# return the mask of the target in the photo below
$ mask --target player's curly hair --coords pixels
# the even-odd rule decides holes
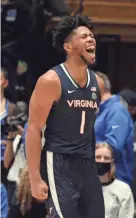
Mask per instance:
[[[84,15],[77,15],[73,16],[66,16],[63,20],[59,22],[53,32],[53,45],[56,49],[60,51],[64,51],[63,46],[64,42],[68,39],[68,37],[76,28],[80,26],[84,26],[91,30],[93,30],[93,25],[91,20],[88,16]]]
[[[16,197],[17,197],[17,201],[20,205],[20,210],[23,216],[27,211],[29,211],[31,209],[32,199],[31,190],[29,176],[28,167],[27,167],[23,169],[21,174],[21,178],[19,184],[17,188]]]

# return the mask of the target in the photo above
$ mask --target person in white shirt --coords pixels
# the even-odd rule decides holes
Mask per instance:
[[[126,183],[116,179],[114,176],[115,168],[113,156],[113,153],[111,147],[109,147],[109,145],[104,142],[96,145],[95,157],[98,174],[101,182],[102,183],[104,200],[105,206],[105,218],[133,218],[134,216],[134,202],[132,193],[130,187]]]

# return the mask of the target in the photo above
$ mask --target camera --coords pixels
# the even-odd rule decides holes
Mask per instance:
[[[12,116],[7,118],[6,122],[5,129],[7,132],[14,132],[18,130],[18,126],[20,125],[20,126],[24,127],[24,126],[27,121],[27,115],[25,113],[21,113],[16,116]]]
[[[1,126],[1,131],[5,134],[3,135],[8,135],[9,132],[14,132],[18,131],[18,126],[24,127],[24,126],[27,121],[27,117],[26,113],[21,113],[15,116],[7,117],[5,119],[5,125],[3,126]]]

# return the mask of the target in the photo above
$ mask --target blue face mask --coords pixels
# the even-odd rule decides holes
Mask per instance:
[[[97,171],[99,176],[101,176],[105,174],[110,171],[111,167],[111,163],[97,162],[96,163]]]

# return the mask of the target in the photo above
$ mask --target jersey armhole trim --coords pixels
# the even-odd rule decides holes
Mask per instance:
[[[58,104],[62,96],[62,91],[63,87],[62,89],[62,83],[60,78],[58,74],[55,69],[53,69],[57,75],[60,82],[60,88],[61,90],[60,97],[52,103],[54,104],[52,105],[57,104]]]
[[[98,90],[100,102],[101,102],[101,97],[102,99],[101,95],[101,91],[98,83],[97,78],[94,72],[93,71],[96,81]]]
[[[89,86],[90,82],[90,73],[88,68],[87,71],[87,79],[88,77],[87,82],[86,88]]]

